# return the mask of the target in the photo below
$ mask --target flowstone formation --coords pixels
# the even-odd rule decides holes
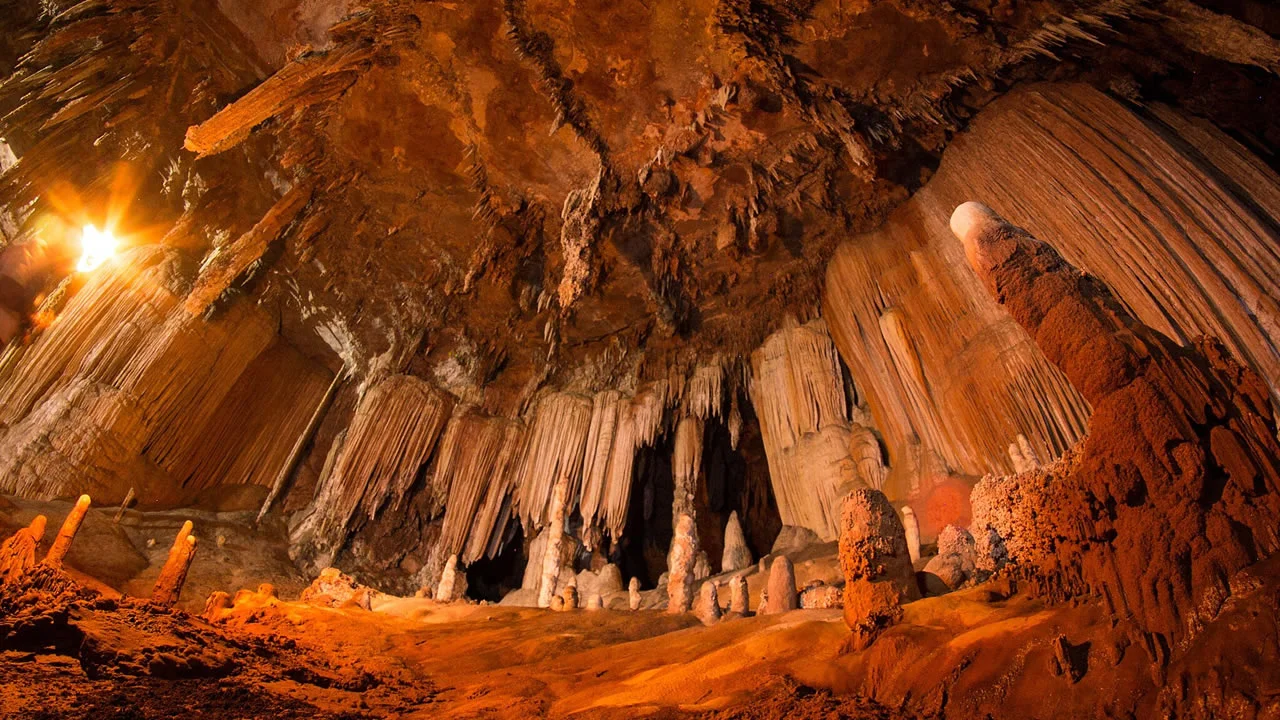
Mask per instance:
[[[1133,624],[1152,663],[1162,668],[1229,604],[1238,571],[1280,550],[1280,444],[1267,386],[1256,373],[1235,361],[1215,338],[1201,339],[1194,348],[1183,347],[1138,320],[1098,280],[1073,268],[1051,247],[1007,223],[986,206],[968,202],[955,210],[950,223],[969,261],[984,284],[1089,401],[1093,409],[1088,435],[1076,451],[1059,463],[1004,480],[1017,488],[996,501],[1007,522],[982,512],[974,519],[978,534],[994,530],[1013,564],[1026,574],[1038,592],[1053,600],[1099,594],[1113,616]],[[1000,493],[1002,481],[996,480],[981,492]]]

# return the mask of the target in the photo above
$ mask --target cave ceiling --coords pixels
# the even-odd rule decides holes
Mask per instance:
[[[25,231],[38,233],[50,214],[73,217],[124,197],[130,209],[118,219],[125,235],[174,246],[188,259],[189,311],[214,315],[241,296],[277,310],[281,330],[298,348],[356,372],[409,372],[431,379],[466,401],[509,410],[546,383],[585,390],[615,387],[751,348],[788,316],[803,320],[817,313],[821,274],[837,242],[874,227],[928,178],[949,138],[975,110],[1019,80],[1097,72],[1099,67],[1130,64],[1112,83],[1121,95],[1140,77],[1167,71],[1167,62],[1142,55],[1143,22],[1166,10],[1123,0],[1059,1],[867,2],[844,0],[540,0],[319,2],[315,0],[219,0],[215,7],[186,1],[101,0],[77,3],[10,3],[17,19],[0,46],[8,79],[0,89],[6,139],[25,158],[18,172],[5,174],[0,201],[27,209]]]

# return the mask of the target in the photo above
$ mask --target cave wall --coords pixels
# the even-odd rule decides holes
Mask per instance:
[[[330,381],[328,370],[278,342],[273,316],[250,303],[236,303],[212,319],[191,316],[180,306],[184,287],[181,262],[175,252],[152,247],[133,250],[87,277],[75,276],[40,308],[50,319],[46,327],[7,345],[0,367],[0,491],[41,499],[91,493],[98,502],[119,502],[133,487],[141,504],[165,506],[192,501],[200,492],[216,486],[269,486],[279,476],[309,414]]]
[[[1160,106],[1132,109],[1086,85],[1060,84],[1022,88],[991,104],[948,149],[934,178],[875,231],[846,240],[828,266],[823,312],[842,357],[866,394],[893,466],[888,489],[892,498],[925,497],[950,475],[1010,474],[1024,461],[1008,450],[1024,436],[1036,462],[1054,459],[1082,437],[1090,410],[1087,402],[1044,357],[1021,329],[980,289],[946,223],[953,207],[978,198],[1035,235],[1050,240],[1069,262],[1103,279],[1140,320],[1185,344],[1204,332],[1215,335],[1266,379],[1274,396],[1280,384],[1279,244],[1280,181],[1259,159],[1215,129]],[[937,469],[929,474],[901,472],[923,458]]]

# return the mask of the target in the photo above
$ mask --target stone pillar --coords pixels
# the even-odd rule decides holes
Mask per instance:
[[[638,578],[634,577],[630,581],[628,589],[629,597],[629,606],[632,611],[638,610],[641,604],[640,585]]]
[[[44,562],[54,567],[61,567],[62,562],[69,550],[90,505],[90,496],[82,494],[65,520],[53,544],[47,554]]]
[[[188,520],[183,525],[176,537],[167,559],[155,584],[151,600],[168,608],[177,603],[195,552],[196,538],[192,535],[193,523]]]
[[[673,613],[687,612],[691,609],[693,601],[694,567],[698,550],[696,534],[693,518],[687,514],[682,514],[678,519],[669,556],[668,612]]]
[[[921,543],[920,538],[919,523],[914,512],[910,506],[903,505],[902,510],[902,525],[904,529],[908,552],[911,562],[914,563],[920,559],[921,552],[920,547]]]

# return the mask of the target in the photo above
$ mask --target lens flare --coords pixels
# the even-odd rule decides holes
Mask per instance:
[[[117,247],[117,240],[110,232],[100,230],[93,225],[87,225],[83,227],[82,240],[82,253],[76,267],[78,272],[91,272],[115,254]]]

